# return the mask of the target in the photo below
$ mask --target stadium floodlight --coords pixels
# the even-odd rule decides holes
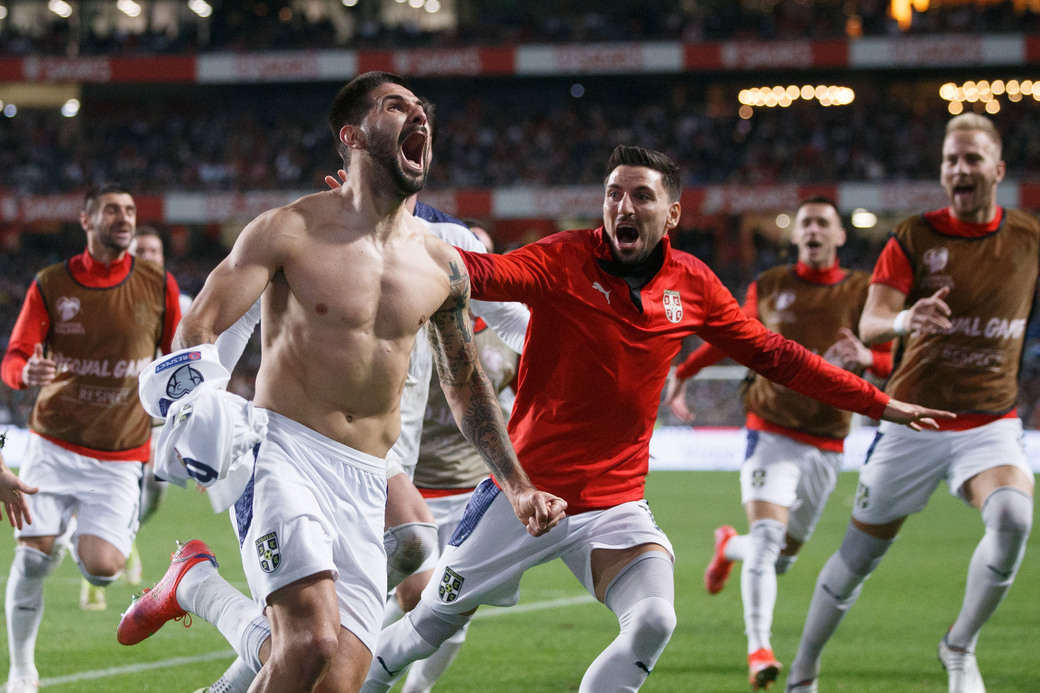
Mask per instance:
[[[353,7],[357,5],[358,4],[358,0],[341,0],[343,5],[347,7]]]
[[[203,18],[209,17],[212,13],[212,6],[204,0],[189,0],[188,5],[189,9],[199,16]]]
[[[64,0],[48,0],[47,8],[53,13],[63,18],[67,18],[71,16],[73,8],[69,3]]]
[[[851,222],[854,227],[859,228],[873,228],[877,223],[877,218],[875,214],[863,208],[856,208],[851,215]]]
[[[133,0],[117,0],[116,7],[129,17],[138,17],[141,13],[142,9],[140,5]]]
[[[441,3],[437,0],[426,0],[424,6],[425,12],[432,14],[437,13],[441,8]]]
[[[75,117],[79,112],[81,105],[80,101],[78,99],[72,98],[62,105],[60,111],[63,116],[69,118]]]

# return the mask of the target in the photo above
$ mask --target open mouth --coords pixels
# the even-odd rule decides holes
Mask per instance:
[[[406,137],[401,145],[401,152],[406,163],[413,169],[419,171],[423,169],[426,140],[426,133],[417,130]]]
[[[632,245],[639,241],[639,232],[636,226],[629,224],[618,224],[615,230],[615,236],[619,245]]]

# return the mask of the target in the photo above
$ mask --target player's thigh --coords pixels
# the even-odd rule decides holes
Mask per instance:
[[[869,448],[864,466],[860,470],[852,516],[854,520],[866,525],[884,525],[924,510],[931,495],[945,477],[951,457],[950,438],[939,432],[918,431],[884,422],[879,427],[875,439]]]
[[[827,502],[836,486],[843,458],[843,453],[812,448],[807,451],[801,462],[802,470],[796,493],[797,499],[789,514],[787,532],[790,537],[801,543],[808,541],[811,537],[825,508]]]
[[[1035,482],[1033,473],[1025,453],[1022,424],[1019,418],[999,420],[967,431],[951,432],[952,446],[952,459],[948,475],[949,493],[978,508],[997,486],[1014,486],[1032,494]]]
[[[463,517],[444,550],[422,598],[434,610],[449,613],[466,613],[481,605],[512,606],[518,601],[520,579],[526,570],[560,556],[566,547],[570,534],[569,525],[573,518],[568,516],[552,531],[538,538],[530,536],[515,514],[507,498],[488,478],[478,486],[467,506]]]
[[[740,476],[742,503],[746,505],[753,501],[763,501],[790,508],[796,504],[798,486],[801,475],[800,459],[805,453],[806,446],[781,435],[766,432],[748,431],[748,445],[745,459],[741,466]]]

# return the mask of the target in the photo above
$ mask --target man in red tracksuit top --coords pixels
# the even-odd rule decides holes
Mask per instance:
[[[41,387],[28,424],[31,432],[20,477],[41,490],[27,499],[34,523],[15,532],[18,542],[10,573],[5,602],[10,660],[8,691],[35,692],[39,685],[33,650],[43,610],[43,581],[61,561],[63,548],[55,542],[76,515],[77,528],[72,537],[81,572],[91,586],[104,587],[121,573],[136,532],[143,463],[150,458],[151,418],[142,408],[138,396],[138,373],[154,359],[157,348],[168,354],[180,315],[178,286],[172,275],[153,263],[137,261],[127,251],[136,229],[136,208],[133,197],[122,186],[110,185],[88,192],[80,220],[87,237],[86,251],[40,271],[29,288],[0,369],[4,383],[15,389]]]
[[[515,300],[529,305],[531,312],[509,432],[521,463],[535,485],[567,500],[568,516],[545,536],[528,541],[512,530],[512,509],[489,479],[479,486],[416,609],[383,632],[363,691],[387,691],[411,661],[427,656],[468,621],[479,604],[510,605],[516,603],[520,578],[527,568],[561,557],[582,584],[618,616],[621,632],[584,674],[579,693],[639,690],[664,648],[675,625],[671,546],[643,498],[649,443],[665,378],[685,336],[697,334],[763,375],[836,406],[914,426],[929,425],[945,413],[891,400],[865,381],[829,364],[747,316],[711,270],[695,257],[672,249],[666,234],[679,223],[681,186],[678,165],[659,152],[624,146],[616,148],[607,167],[603,228],[559,233],[503,256],[462,253],[475,295],[487,300]]]

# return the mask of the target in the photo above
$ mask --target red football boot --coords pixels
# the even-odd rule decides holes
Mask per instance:
[[[191,626],[190,616],[178,603],[176,597],[177,587],[185,574],[194,566],[205,561],[210,561],[215,567],[218,565],[214,555],[207,545],[200,540],[194,540],[182,545],[178,542],[178,548],[172,555],[171,565],[161,580],[151,589],[146,588],[140,598],[136,598],[122,616],[117,628],[117,641],[124,645],[135,645],[157,632],[166,622],[172,620],[176,621],[188,616],[185,627]]]

